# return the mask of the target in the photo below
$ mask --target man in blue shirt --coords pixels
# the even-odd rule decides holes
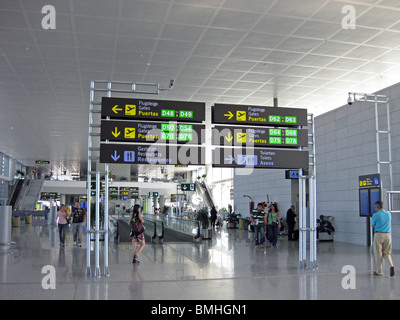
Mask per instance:
[[[395,273],[394,271],[394,267],[391,256],[392,243],[391,234],[391,214],[387,211],[383,209],[383,205],[382,201],[378,201],[374,203],[376,212],[371,219],[371,225],[373,229],[374,233],[373,247],[374,251],[375,261],[376,267],[376,271],[374,271],[374,275],[383,275],[382,264],[384,258],[390,267],[390,276],[393,277]]]

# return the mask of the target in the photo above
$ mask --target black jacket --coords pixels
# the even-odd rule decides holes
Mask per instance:
[[[297,215],[293,212],[291,208],[287,211],[286,221],[288,225],[291,224],[295,224],[295,218]]]

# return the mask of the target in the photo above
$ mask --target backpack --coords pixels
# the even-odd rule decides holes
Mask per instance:
[[[73,221],[71,222],[75,223],[79,223],[84,221],[84,213],[83,209],[74,209]]]
[[[133,235],[138,235],[144,232],[145,230],[143,223],[140,220],[137,214],[132,220],[130,226],[131,226],[131,230],[130,234],[131,238]]]

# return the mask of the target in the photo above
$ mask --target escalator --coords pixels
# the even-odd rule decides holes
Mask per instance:
[[[25,180],[23,179],[18,179],[15,183],[13,190],[9,199],[8,205],[13,207],[11,208],[14,209],[15,209],[16,203],[21,191]]]
[[[27,210],[31,211],[35,209],[37,201],[39,200],[43,185],[44,179],[25,179],[23,180],[19,180],[13,191],[13,193],[10,199],[10,204],[13,200],[13,209],[20,210]],[[17,188],[19,190],[17,193]]]
[[[34,210],[37,202],[40,198],[40,196],[42,189],[44,180],[42,179],[32,179],[28,189],[22,202],[22,209],[25,210]]]
[[[215,207],[215,202],[209,187],[208,186],[205,181],[196,181],[196,192],[200,194],[205,203],[210,209],[214,207]]]

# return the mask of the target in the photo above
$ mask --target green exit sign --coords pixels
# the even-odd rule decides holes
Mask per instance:
[[[158,197],[159,195],[159,193],[157,192],[149,192],[149,197]]]

